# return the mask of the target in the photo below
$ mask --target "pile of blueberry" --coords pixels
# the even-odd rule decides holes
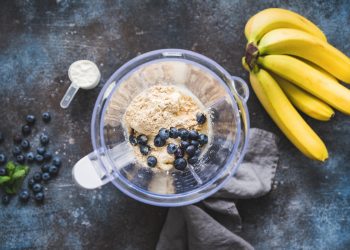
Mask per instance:
[[[33,127],[36,121],[35,115],[27,115],[25,119],[27,123],[21,127],[21,133],[15,134],[13,138],[14,145],[12,152],[14,159],[18,164],[30,164],[34,163],[41,166],[41,170],[34,173],[28,181],[28,189],[25,188],[20,191],[19,196],[20,201],[27,202],[30,196],[29,188],[33,193],[33,197],[35,201],[40,202],[44,201],[44,195],[42,182],[47,182],[58,174],[59,169],[61,165],[61,159],[57,156],[54,157],[48,147],[50,140],[49,136],[45,133],[41,133],[39,139],[41,144],[34,150],[30,151],[33,145],[31,143],[27,138],[31,133]],[[42,119],[45,123],[49,123],[51,120],[51,116],[49,112],[44,112],[42,115]],[[7,157],[2,153],[0,155],[0,165],[4,165],[7,161]],[[1,201],[5,204],[9,203],[10,197],[6,194],[4,194]],[[0,167],[0,173],[4,168],[5,167]]]
[[[208,135],[198,133],[198,131],[194,130],[189,130],[182,128],[178,129],[174,127],[169,128],[171,129],[161,128],[157,134],[154,139],[154,145],[157,147],[162,147],[166,145],[167,139],[171,138],[175,139],[180,138],[181,140],[179,145],[172,143],[167,144],[167,152],[175,156],[174,165],[175,169],[180,170],[185,170],[187,166],[187,163],[191,164],[195,164],[198,160],[199,156],[201,152],[201,147],[208,143]],[[148,140],[147,136],[142,134],[135,137],[133,132],[129,138],[130,143],[134,146],[139,145],[141,154],[146,155],[150,154],[151,150],[150,146],[147,144]],[[157,163],[157,158],[153,156],[148,156],[147,161],[147,165],[150,167],[155,167]],[[204,114],[198,113],[196,117],[198,124],[203,124],[206,122],[206,118]]]

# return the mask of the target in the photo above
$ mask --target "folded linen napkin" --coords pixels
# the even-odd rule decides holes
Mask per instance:
[[[216,193],[203,201],[196,204],[182,207],[170,208],[159,238],[156,249],[159,250],[180,250],[184,249],[191,250],[209,250],[213,249],[217,250],[234,249],[255,249],[249,243],[234,233],[241,231],[241,219],[235,204],[235,200],[242,199],[255,198],[264,195],[270,191],[273,179],[275,175],[278,159],[277,139],[275,135],[269,132],[259,129],[251,129],[249,146],[245,157],[235,176],[220,190]]]

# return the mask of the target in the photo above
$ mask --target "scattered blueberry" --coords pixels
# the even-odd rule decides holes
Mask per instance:
[[[196,148],[192,145],[191,145],[187,147],[185,151],[186,151],[186,152],[189,156],[190,157],[194,155],[196,151]]]
[[[43,145],[47,145],[49,143],[49,139],[48,135],[47,135],[43,133],[40,135],[40,143]]]
[[[165,145],[166,141],[162,139],[159,135],[157,135],[154,140],[154,145],[157,147],[161,147]]]
[[[32,178],[33,178],[35,182],[40,182],[41,180],[41,173],[40,172],[36,172],[34,173]]]
[[[181,141],[180,146],[183,150],[186,150],[187,147],[190,146],[190,143],[186,141]]]
[[[189,157],[188,162],[190,164],[194,164],[198,161],[198,157],[196,156],[194,156],[190,158]]]
[[[23,139],[21,143],[21,146],[22,150],[26,150],[25,151],[29,149],[30,147],[30,143],[27,139]]]
[[[150,147],[147,145],[140,145],[140,150],[141,154],[146,155],[148,155],[150,152]]]
[[[4,135],[1,131],[0,133],[0,143],[2,143],[5,139]]]
[[[169,144],[168,144],[167,148],[167,152],[170,154],[174,154],[177,149],[177,146],[175,144],[171,143]]]
[[[41,166],[41,170],[43,173],[48,172],[49,172],[50,165],[49,164],[45,164]]]
[[[54,176],[58,174],[58,170],[59,170],[57,166],[51,165],[49,168],[49,172],[47,172],[51,175],[49,176]]]
[[[195,152],[195,156],[199,156],[201,153],[201,151],[198,147]]]
[[[153,156],[149,156],[147,159],[147,165],[150,167],[155,167],[157,163],[157,158]]]
[[[162,140],[167,140],[169,138],[170,134],[169,135],[169,130],[164,128],[161,128],[159,131],[158,135],[159,135]]]
[[[46,151],[43,156],[44,156],[44,160],[47,161],[51,160],[52,156],[52,153],[48,151]]]
[[[174,161],[174,165],[175,169],[180,170],[184,170],[186,168],[187,164],[186,160],[183,158],[179,158]]]
[[[22,134],[25,135],[29,135],[31,132],[31,127],[30,126],[26,124],[27,125],[23,125],[22,128]]]
[[[206,121],[206,116],[202,113],[197,113],[196,115],[196,119],[199,125],[200,124],[204,124]]]
[[[37,162],[38,163],[42,163],[44,161],[44,157],[42,155],[38,154],[35,156],[36,163]]]
[[[17,155],[16,158],[16,162],[20,164],[24,164],[25,162],[25,156],[21,154],[19,155]]]
[[[138,144],[137,141],[137,139],[133,136],[135,135],[130,135],[129,137],[129,141],[131,145],[136,146]]]
[[[22,140],[22,135],[20,134],[15,134],[13,138],[14,143],[16,144],[20,144]]]
[[[7,174],[6,168],[2,167],[0,167],[0,176],[6,176]]]
[[[21,150],[20,147],[16,146],[14,146],[12,150],[13,155],[16,156],[21,154]]]
[[[7,158],[4,154],[0,153],[0,165],[2,165],[6,163],[7,162]]]
[[[47,182],[48,181],[51,179],[50,173],[46,172],[44,172],[43,174],[42,172],[42,177],[41,177],[43,181]]]
[[[177,129],[178,128],[172,127],[171,127],[169,131],[169,137],[172,138],[176,139],[179,135],[179,133]]]
[[[22,189],[20,193],[19,194],[19,198],[21,202],[27,202],[29,199],[30,195],[28,190],[26,189]]]
[[[28,152],[30,153],[27,153],[26,157],[28,162],[31,163],[35,160],[35,156],[33,152]]]
[[[42,115],[42,120],[47,123],[50,122],[51,118],[51,116],[49,112],[44,112]]]
[[[175,158],[183,158],[184,156],[184,150],[180,148],[177,148],[174,154],[175,156]]]
[[[43,147],[38,147],[37,149],[37,153],[41,155],[44,155],[46,151],[47,150]]]
[[[10,201],[10,196],[6,194],[3,194],[2,197],[2,204],[4,205],[8,205]]]
[[[200,134],[199,137],[198,141],[200,144],[201,145],[207,144],[208,142],[208,136],[204,134]]]
[[[26,116],[26,119],[25,119],[28,125],[34,125],[34,124],[36,120],[35,116],[34,115],[30,115],[30,114]]]
[[[32,178],[31,177],[28,181],[28,187],[32,189],[34,184],[36,183],[34,179]]]
[[[54,157],[52,162],[54,166],[60,167],[62,163],[60,157],[56,156]]]
[[[191,140],[190,143],[192,145],[196,147],[200,146],[199,145],[199,142],[195,140]]]
[[[199,136],[198,132],[195,130],[190,130],[189,133],[189,139],[192,140],[197,140]]]
[[[44,193],[42,192],[37,192],[34,197],[35,201],[40,202],[42,202],[44,199]]]
[[[138,136],[137,139],[137,143],[141,145],[147,145],[148,139],[149,138],[145,135],[142,134]]]
[[[180,129],[179,131],[179,135],[182,140],[187,140],[189,136],[189,134],[188,130],[184,129]]]
[[[43,190],[43,186],[39,183],[35,183],[32,187],[33,192],[37,193],[42,191]]]

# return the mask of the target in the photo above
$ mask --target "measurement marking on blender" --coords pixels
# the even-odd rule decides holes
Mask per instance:
[[[201,185],[203,182],[199,176],[197,174],[194,169],[192,165],[189,164],[188,166],[191,173],[195,179],[198,183],[199,184]]]

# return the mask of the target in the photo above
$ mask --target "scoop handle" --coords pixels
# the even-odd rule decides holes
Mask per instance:
[[[71,102],[78,91],[79,89],[79,88],[73,81],[69,87],[62,99],[60,103],[60,106],[65,109],[66,108],[68,107]]]

